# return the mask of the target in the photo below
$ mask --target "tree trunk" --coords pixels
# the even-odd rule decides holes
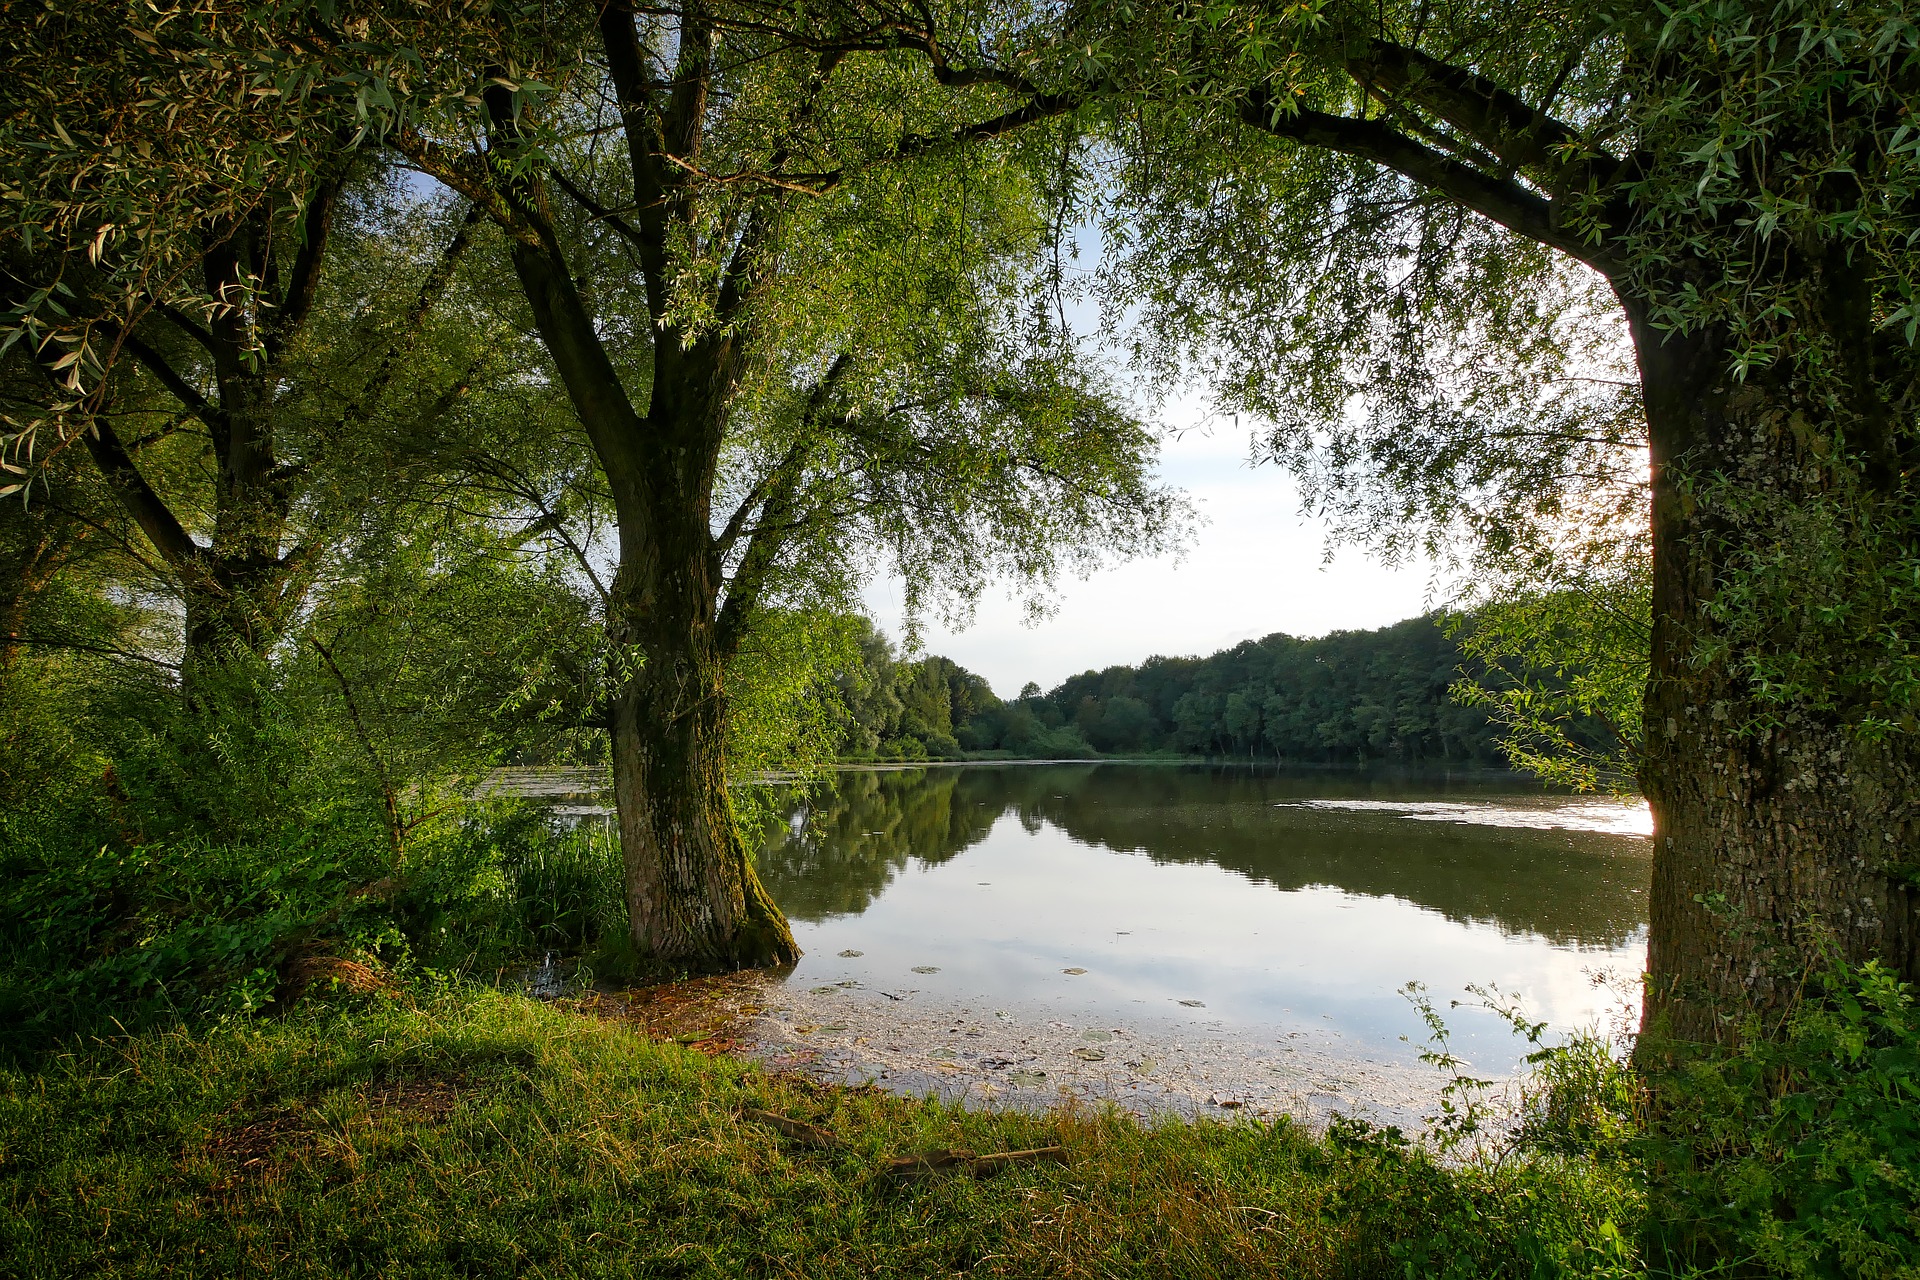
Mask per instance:
[[[231,305],[208,322],[220,408],[208,425],[216,459],[214,519],[211,541],[180,574],[186,613],[183,676],[191,690],[195,671],[218,669],[242,655],[261,656],[277,638],[283,622],[282,600],[289,575],[281,554],[291,505],[287,478],[280,476],[276,454],[272,360],[254,352],[255,327],[245,308]],[[244,228],[210,248],[205,257],[206,290],[215,299],[239,296],[255,265],[266,257],[257,228]]]
[[[1665,1043],[1735,1043],[1750,1014],[1771,1028],[1791,1006],[1806,974],[1830,953],[1854,965],[1877,958],[1909,981],[1920,977],[1920,903],[1910,861],[1920,835],[1920,740],[1903,733],[1870,743],[1842,712],[1817,713],[1757,697],[1747,659],[1765,658],[1761,645],[1794,643],[1785,632],[1760,643],[1712,615],[1733,553],[1793,536],[1777,517],[1817,495],[1824,474],[1808,451],[1808,399],[1784,372],[1732,378],[1722,340],[1663,335],[1628,301],[1649,420],[1653,476],[1653,630],[1642,784],[1653,810],[1656,840],[1642,1057],[1663,1054]],[[1730,503],[1711,481],[1719,476],[1764,499],[1759,508]]]
[[[211,542],[178,569],[184,609],[183,687],[190,701],[237,662],[248,663],[264,657],[284,629],[292,572],[279,553],[286,520],[285,503],[279,493],[238,485],[227,486],[225,477]]]
[[[666,136],[649,125],[634,83],[620,90],[638,188],[654,192],[641,205],[639,240],[654,329],[645,415],[638,412],[587,308],[552,226],[543,185],[529,178],[507,185],[523,234],[514,234],[509,252],[533,318],[606,476],[615,511],[621,558],[607,605],[607,627],[619,676],[611,707],[614,786],[632,940],[641,956],[663,968],[707,971],[791,963],[800,955],[789,927],[757,876],[733,814],[726,779],[726,663],[718,623],[721,558],[710,526],[713,489],[731,398],[738,386],[750,329],[725,322],[693,339],[668,315],[666,217],[689,218],[694,205],[677,187],[666,193],[657,184],[655,146],[679,145],[690,154],[704,119],[706,82],[700,41],[683,32],[680,79]],[[608,61],[617,80],[640,71],[630,8],[609,6]],[[735,316],[752,275],[742,265],[756,240],[744,231],[715,306],[724,322]],[[518,139],[517,110],[499,86],[488,89],[489,128],[502,139]]]
[[[729,797],[724,755],[727,723],[724,665],[717,644],[703,520],[668,520],[666,509],[658,508],[655,523],[622,518],[623,555],[609,607],[609,629],[618,652],[641,655],[614,697],[612,723],[613,776],[632,939],[641,956],[673,970],[715,971],[793,963],[800,955],[792,933],[755,871]],[[658,540],[643,535],[648,523],[657,535],[669,523],[688,525],[677,554],[663,554]]]

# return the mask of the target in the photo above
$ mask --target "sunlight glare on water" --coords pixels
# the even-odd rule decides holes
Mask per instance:
[[[1554,800],[1543,798],[1537,803],[1523,806],[1509,803],[1340,800],[1328,799],[1282,802],[1274,807],[1293,806],[1337,810],[1390,812],[1415,820],[1517,828],[1590,831],[1632,836],[1652,836],[1654,827],[1650,808],[1644,800]]]

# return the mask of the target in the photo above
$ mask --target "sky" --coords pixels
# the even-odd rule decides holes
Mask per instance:
[[[1432,567],[1424,563],[1386,569],[1360,548],[1342,547],[1330,564],[1323,561],[1328,539],[1324,525],[1301,515],[1298,488],[1281,470],[1248,465],[1249,432],[1224,420],[1203,426],[1197,405],[1171,405],[1162,417],[1173,431],[1162,445],[1160,478],[1186,491],[1203,517],[1183,556],[1128,562],[1083,580],[1065,579],[1054,592],[1052,616],[1032,627],[1003,582],[991,585],[982,597],[970,625],[954,631],[929,618],[923,629],[923,652],[943,655],[987,679],[1000,697],[1014,697],[1028,680],[1049,689],[1070,675],[1117,664],[1133,664],[1153,655],[1204,655],[1279,631],[1306,638],[1336,630],[1377,628],[1419,614],[1439,601]],[[872,582],[865,595],[868,614],[897,641],[901,638],[903,592],[897,579]]]

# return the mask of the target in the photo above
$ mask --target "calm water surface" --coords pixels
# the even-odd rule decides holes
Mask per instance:
[[[807,954],[787,982],[794,994],[877,993],[871,1009],[945,1007],[959,1023],[982,1016],[1056,1027],[1125,1028],[1130,1035],[1267,1046],[1314,1042],[1360,1061],[1410,1061],[1425,1030],[1399,988],[1424,983],[1455,1029],[1455,1044],[1483,1072],[1511,1071],[1521,1048],[1488,1013],[1446,1007],[1472,984],[1496,986],[1558,1029],[1593,1025],[1618,1016],[1644,961],[1650,846],[1645,806],[1543,794],[1515,780],[1443,780],[1218,766],[1059,764],[860,771],[841,774],[837,791],[797,808],[761,854],[762,873]]]

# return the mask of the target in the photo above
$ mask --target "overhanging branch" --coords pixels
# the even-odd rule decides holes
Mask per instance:
[[[1565,190],[1568,183],[1586,186],[1588,164],[1579,158],[1590,150],[1576,130],[1528,104],[1516,94],[1491,79],[1440,60],[1420,50],[1381,39],[1368,41],[1364,54],[1347,62],[1347,71],[1362,85],[1424,108],[1469,136],[1514,170],[1531,170],[1553,190]]]
[[[1291,107],[1264,90],[1254,90],[1241,99],[1239,115],[1244,123],[1273,136],[1346,154],[1385,166],[1519,234],[1559,250],[1609,275],[1616,266],[1604,246],[1591,244],[1559,224],[1554,203],[1512,180],[1493,177],[1455,158],[1424,145],[1382,121],[1366,120]]]
[[[120,333],[122,346],[196,417],[215,431],[226,431],[229,424],[224,411],[210,402],[203,394],[174,369],[159,352],[131,333]]]
[[[182,524],[145,478],[109,423],[96,418],[82,434],[86,448],[109,483],[162,558],[177,573],[184,573],[196,563],[202,552]]]
[[[277,360],[292,337],[300,331],[310,313],[317,294],[341,182],[337,176],[320,182],[310,197],[301,224],[303,238],[292,265],[285,294],[278,302],[278,308],[264,327],[263,343],[270,361]]]

